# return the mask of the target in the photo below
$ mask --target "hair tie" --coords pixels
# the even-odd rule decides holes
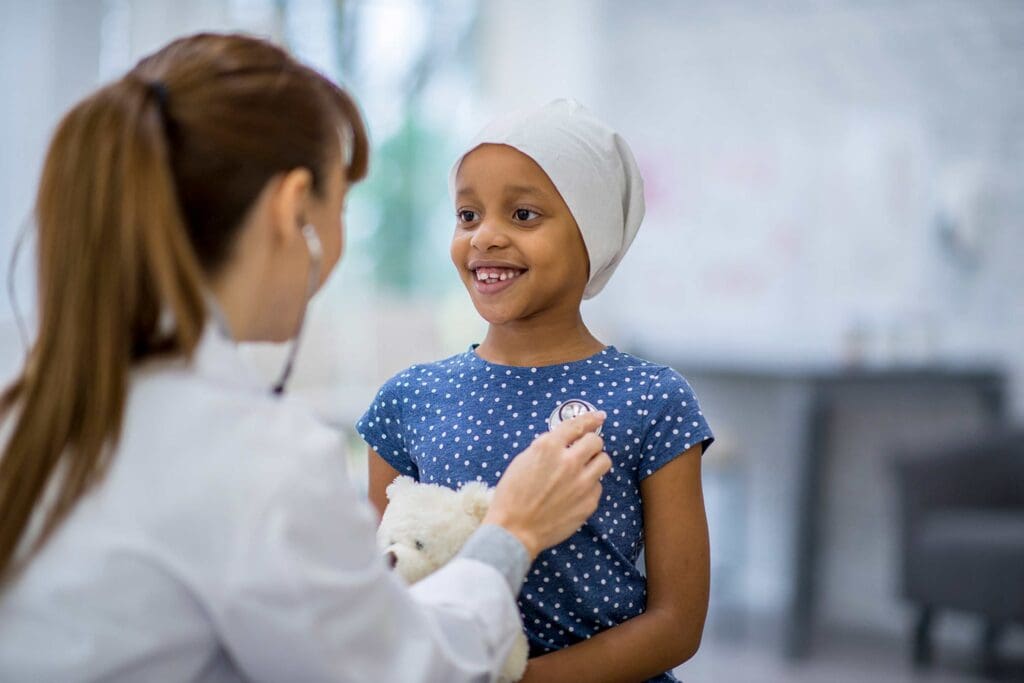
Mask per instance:
[[[162,113],[166,115],[169,95],[167,88],[162,82],[158,80],[146,82],[147,91],[155,98]]]

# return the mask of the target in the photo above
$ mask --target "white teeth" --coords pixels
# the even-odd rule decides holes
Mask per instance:
[[[521,273],[513,269],[507,269],[490,268],[486,269],[479,269],[475,272],[478,281],[490,284],[513,279],[519,276]]]

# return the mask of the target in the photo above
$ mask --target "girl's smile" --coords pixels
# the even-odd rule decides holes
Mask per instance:
[[[540,317],[569,321],[577,319],[579,306],[589,273],[589,262],[583,240],[572,214],[548,176],[532,158],[507,145],[484,144],[467,154],[459,167],[456,180],[456,204],[457,222],[451,246],[451,256],[479,314],[493,326]]]
[[[528,269],[519,265],[506,262],[489,260],[474,260],[469,263],[468,268],[475,276],[474,286],[477,292],[484,295],[492,295],[504,291],[516,283],[527,273]]]

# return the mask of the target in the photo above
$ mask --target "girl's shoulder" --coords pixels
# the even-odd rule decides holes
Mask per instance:
[[[466,351],[437,361],[413,364],[398,372],[388,379],[381,387],[376,396],[380,399],[397,394],[412,392],[425,386],[445,384],[469,370],[473,362],[472,351]]]
[[[607,349],[603,364],[609,370],[620,372],[654,388],[667,386],[678,386],[689,389],[689,384],[683,375],[673,367],[621,351],[612,346]]]
[[[432,407],[435,411],[441,396],[450,399],[461,382],[459,375],[465,375],[472,361],[467,351],[438,361],[414,364],[396,373],[381,386],[356,424],[356,430],[377,452],[386,457],[390,454],[397,458],[401,452],[399,446],[406,424],[407,411]]]

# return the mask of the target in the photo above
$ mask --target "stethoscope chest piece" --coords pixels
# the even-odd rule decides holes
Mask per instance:
[[[597,408],[592,404],[582,399],[574,398],[565,401],[556,406],[548,418],[547,423],[550,430],[565,421],[570,420],[578,416],[588,412],[596,412]],[[600,427],[594,432],[599,435],[602,433]]]

